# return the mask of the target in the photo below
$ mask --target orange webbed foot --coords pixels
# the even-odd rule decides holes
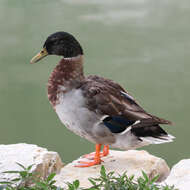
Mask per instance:
[[[88,162],[82,161],[78,162],[80,163],[74,166],[76,167],[88,167],[101,164],[102,160],[95,160]]]
[[[103,152],[98,153],[100,154],[100,157],[104,157],[108,155],[109,153],[109,145],[104,145]],[[81,157],[91,160],[93,160],[95,158],[96,152],[91,152],[93,153],[87,154]]]
[[[95,157],[91,158],[94,160],[92,161],[87,162],[81,161],[80,161],[78,165],[75,165],[75,167],[88,167],[96,165],[101,164],[102,160],[99,158],[101,158],[100,153],[101,148],[101,144],[96,144],[96,151],[93,155],[93,153],[91,154]]]

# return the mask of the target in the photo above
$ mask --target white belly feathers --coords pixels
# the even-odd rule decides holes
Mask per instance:
[[[59,117],[59,118],[66,127],[75,133],[83,137],[86,137],[86,133],[87,134],[90,127],[92,127],[95,122],[95,120],[97,120],[94,113],[89,111],[85,106],[85,102],[84,98],[80,89],[74,89],[66,93],[61,92],[58,94],[59,104],[58,103],[55,107],[56,112]]]

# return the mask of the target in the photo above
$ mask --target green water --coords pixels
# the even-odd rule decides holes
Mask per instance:
[[[190,69],[189,59],[190,45],[189,37],[190,31],[189,19],[190,15],[190,2],[186,0],[161,0],[157,1],[147,0],[106,0],[102,1],[94,0],[59,0],[55,1],[49,0],[0,0],[0,116],[1,120],[0,131],[0,144],[17,143],[22,142],[35,144],[59,152],[64,162],[68,162],[83,154],[93,151],[94,145],[68,131],[61,123],[47,100],[46,89],[47,80],[52,70],[60,57],[50,56],[34,66],[29,64],[30,59],[40,50],[46,37],[53,32],[62,30],[72,33],[82,44],[85,54],[85,74],[98,74],[113,79],[118,82],[130,92],[147,111],[173,121],[176,125],[164,127],[169,132],[178,138],[173,143],[158,145],[152,145],[144,148],[153,154],[165,158],[170,165],[174,164],[181,159],[189,157],[189,136],[190,132],[189,121],[190,105],[189,101],[190,91],[189,87]]]

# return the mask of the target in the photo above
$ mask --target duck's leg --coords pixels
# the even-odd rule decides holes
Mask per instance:
[[[109,153],[109,145],[104,145],[103,150],[103,154],[102,152],[103,156],[107,156]]]
[[[95,160],[87,162],[81,161],[80,161],[78,165],[75,165],[75,167],[88,167],[100,164],[102,160],[100,158],[101,144],[96,144],[96,150],[95,154],[94,159]]]
[[[104,145],[103,150],[103,152],[100,152],[100,157],[103,157],[108,155],[109,153],[109,145]],[[91,160],[94,159],[96,153],[94,151],[93,153],[87,154],[83,156],[83,157]]]

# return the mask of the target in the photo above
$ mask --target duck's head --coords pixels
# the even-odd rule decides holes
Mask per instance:
[[[62,56],[65,58],[69,58],[76,57],[80,55],[83,55],[83,51],[81,46],[77,40],[76,41],[75,37],[70,34],[66,32],[57,32],[52,34],[46,39],[46,40],[41,51],[35,56],[32,58],[31,63],[35,63],[42,59],[43,58],[48,55],[55,55]]]

